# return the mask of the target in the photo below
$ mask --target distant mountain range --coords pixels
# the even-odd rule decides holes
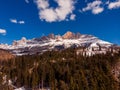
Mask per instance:
[[[30,55],[40,53],[42,53],[46,51],[56,50],[60,50],[72,47],[84,47],[89,48],[89,50],[93,48],[93,47],[97,47],[99,46],[108,48],[112,46],[113,46],[115,45],[109,42],[105,41],[104,41],[92,35],[82,34],[78,33],[74,33],[69,31],[67,32],[63,35],[62,36],[60,35],[49,34],[48,36],[43,36],[39,38],[34,38],[30,40],[27,40],[24,36],[21,40],[15,41],[13,41],[12,45],[2,44],[0,44],[0,49],[3,49],[8,50],[15,55],[25,55],[29,54]]]

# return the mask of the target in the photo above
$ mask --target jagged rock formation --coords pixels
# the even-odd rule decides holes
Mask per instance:
[[[71,47],[81,47],[79,46],[85,47],[89,50],[88,51],[92,50],[93,47],[98,47],[102,46],[103,47],[108,48],[112,46],[113,46],[113,44],[99,39],[99,38],[96,37],[91,35],[76,33],[73,33],[69,31],[67,32],[62,36],[60,35],[49,34],[48,36],[43,36],[39,38],[34,38],[30,40],[28,40],[25,38],[20,39],[22,40],[14,41],[12,45],[6,45],[2,44],[1,43],[0,48],[11,51],[13,54],[18,55],[34,54],[38,53],[42,53],[49,50],[56,50],[65,49]]]
[[[25,37],[22,37],[22,39],[18,41],[14,41],[12,45],[14,46],[21,45],[22,45],[26,44],[27,40]]]
[[[64,40],[65,39],[74,39],[75,38],[75,34],[69,31],[62,36]]]

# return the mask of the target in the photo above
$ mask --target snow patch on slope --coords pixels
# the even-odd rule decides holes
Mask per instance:
[[[12,45],[2,44],[0,46],[1,49],[4,49],[9,50],[16,54],[17,55],[25,55],[29,53],[30,52],[34,53],[34,51],[36,52],[40,51],[42,52],[50,50],[52,50],[57,46],[63,46],[64,48],[68,48],[73,46],[75,45],[76,47],[83,46],[89,45],[86,47],[90,47],[90,48],[94,47],[98,47],[98,45],[105,47],[109,47],[114,44],[98,39],[97,37],[90,35],[85,35],[78,33],[77,34],[70,32],[68,32],[62,36],[58,35],[51,34],[47,36],[44,36],[40,38],[36,38],[29,40],[27,40],[27,39],[23,37],[21,40],[15,41],[14,41]]]

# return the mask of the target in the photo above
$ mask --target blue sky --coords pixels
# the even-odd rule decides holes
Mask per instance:
[[[120,0],[70,0],[0,0],[0,43],[6,43],[11,44],[13,40],[18,40],[22,38],[20,37],[25,37],[29,39],[36,37],[40,37],[43,35],[47,35],[50,33],[59,34],[63,35],[65,32],[70,31],[75,32],[73,33],[79,32],[83,34],[91,34],[96,36],[102,39],[113,43],[120,44]]]

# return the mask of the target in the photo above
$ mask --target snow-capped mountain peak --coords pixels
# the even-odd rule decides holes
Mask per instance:
[[[48,36],[43,36],[39,38],[34,38],[30,40],[27,40],[24,36],[21,40],[15,41],[14,40],[12,45],[6,45],[2,44],[1,43],[0,48],[4,49],[9,50],[14,54],[18,55],[33,54],[38,53],[42,53],[42,52],[50,50],[63,49],[71,47],[78,47],[80,46],[87,47],[91,48],[100,46],[109,47],[113,45],[113,44],[99,39],[99,38],[96,37],[91,35],[76,33],[73,33],[69,31],[67,32],[63,35],[62,36],[60,35],[49,34]]]

